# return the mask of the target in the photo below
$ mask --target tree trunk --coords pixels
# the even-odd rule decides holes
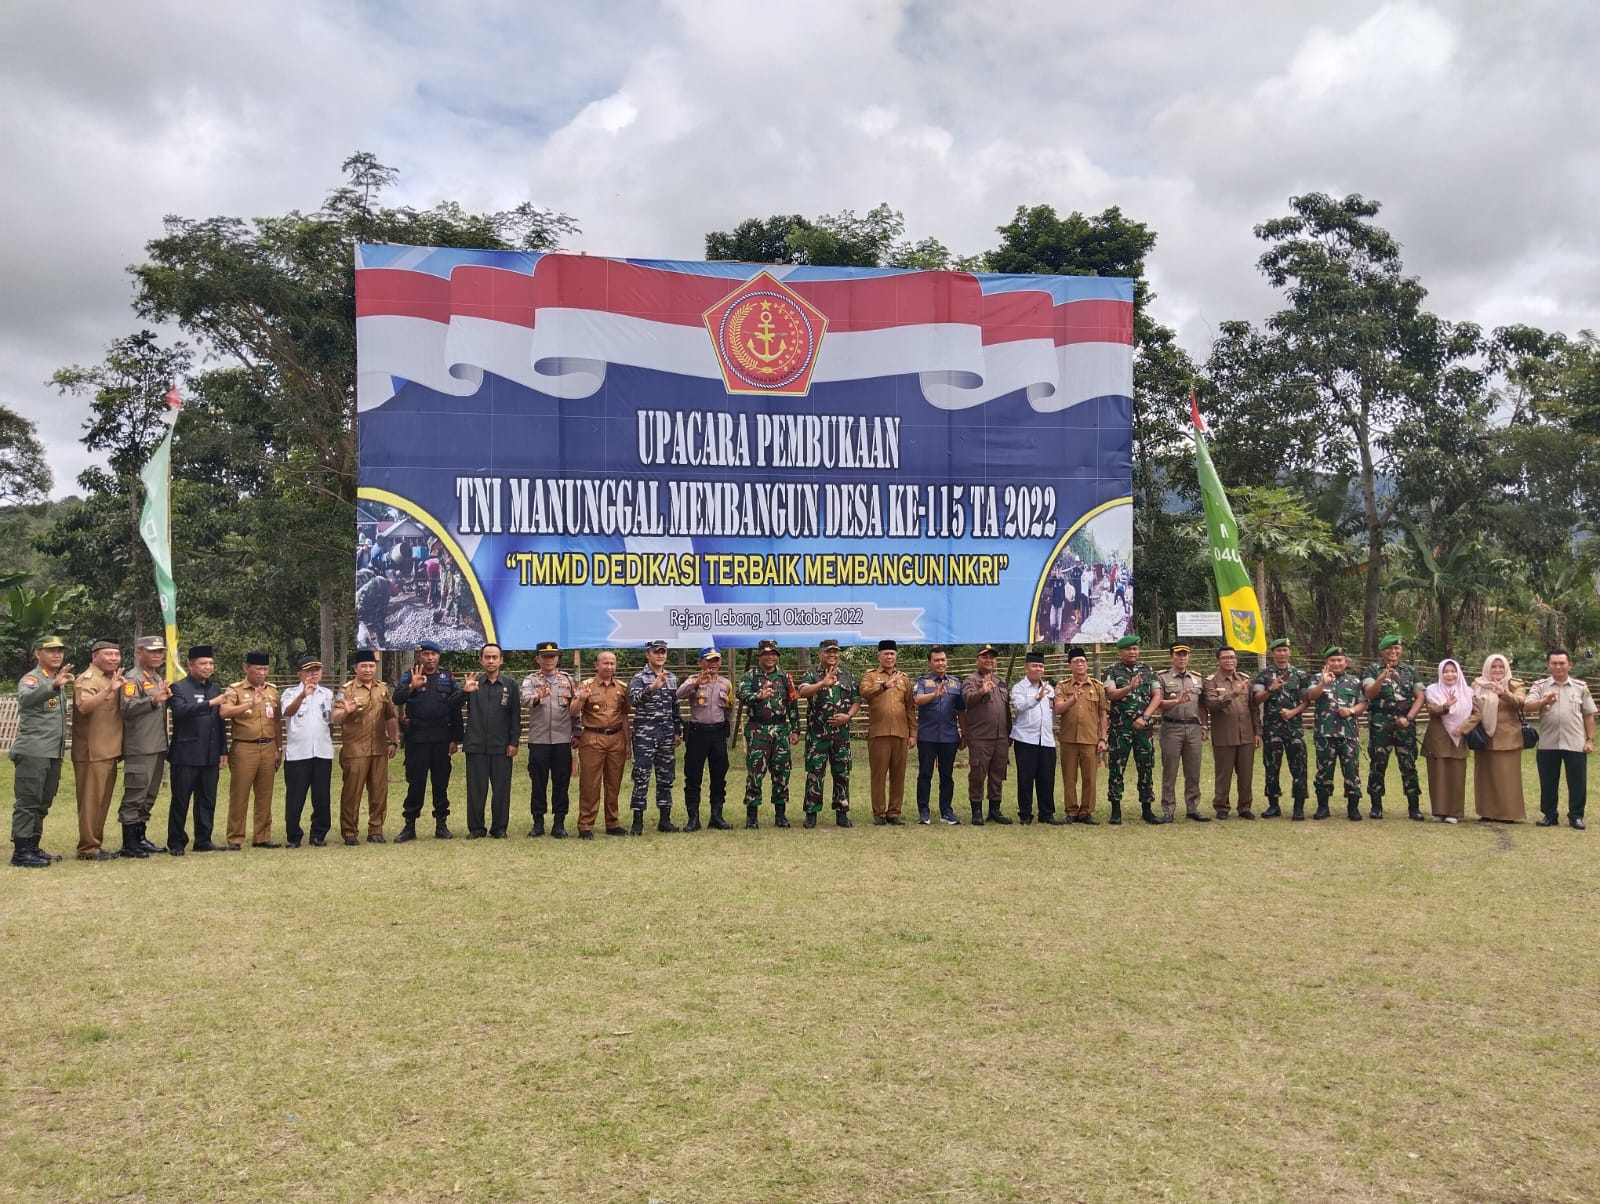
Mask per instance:
[[[317,582],[319,621],[319,657],[327,664],[336,652],[334,635],[335,621],[332,592],[333,588],[331,579],[325,574],[319,574]]]

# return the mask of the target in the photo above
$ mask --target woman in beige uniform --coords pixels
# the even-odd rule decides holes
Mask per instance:
[[[1424,703],[1429,719],[1422,744],[1422,751],[1427,763],[1428,788],[1432,813],[1439,821],[1454,824],[1464,815],[1467,748],[1464,735],[1480,723],[1480,711],[1476,695],[1469,685],[1459,663],[1447,658],[1439,665],[1437,682],[1425,690]]]
[[[1481,821],[1521,822],[1526,818],[1522,778],[1523,741],[1521,727],[1525,687],[1512,677],[1507,657],[1492,653],[1484,662],[1482,674],[1474,683],[1480,709],[1482,726],[1490,742],[1486,748],[1476,751],[1474,759],[1475,809]]]

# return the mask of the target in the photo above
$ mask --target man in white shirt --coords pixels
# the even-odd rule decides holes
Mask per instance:
[[[1060,823],[1055,814],[1054,789],[1056,754],[1054,730],[1054,686],[1043,679],[1044,655],[1036,650],[1026,654],[1025,677],[1011,688],[1013,725],[1010,733],[1017,767],[1019,821],[1024,825],[1032,824],[1036,792],[1040,822],[1055,825]]]
[[[285,725],[286,847],[300,848],[303,835],[300,820],[307,792],[311,794],[310,844],[324,847],[331,824],[331,772],[333,757],[331,718],[334,700],[332,691],[321,686],[323,667],[319,659],[308,654],[298,661],[298,683],[286,689],[279,698]]]
[[[1587,683],[1570,676],[1571,658],[1564,648],[1554,648],[1547,655],[1548,676],[1533,683],[1526,696],[1524,708],[1528,714],[1541,713],[1536,761],[1541,787],[1541,817],[1536,826],[1555,826],[1558,822],[1560,778],[1564,766],[1567,778],[1569,823],[1573,829],[1583,830],[1587,781],[1587,755],[1592,751],[1597,707]]]

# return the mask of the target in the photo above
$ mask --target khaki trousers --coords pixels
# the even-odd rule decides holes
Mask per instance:
[[[123,775],[123,795],[118,814],[119,823],[131,825],[148,823],[165,776],[166,753],[131,754],[124,758]]]
[[[869,738],[869,782],[874,817],[900,818],[904,799],[905,773],[908,747],[906,738],[897,736],[881,736]]]
[[[999,805],[1008,768],[1010,743],[1008,736],[1000,735],[986,739],[969,739],[967,748],[969,763],[968,786],[969,802],[974,808],[986,801]]]
[[[1096,782],[1098,765],[1097,744],[1063,743],[1059,747],[1063,794],[1062,818],[1072,820],[1079,816],[1092,816],[1096,805]],[[1081,796],[1079,790],[1081,780]]]
[[[1255,760],[1255,749],[1253,744],[1213,746],[1214,770],[1213,807],[1217,815],[1224,816],[1229,813],[1230,782],[1237,781],[1238,812],[1243,813],[1253,810],[1253,771]]]
[[[272,833],[272,805],[277,753],[275,743],[234,742],[229,751],[229,805],[226,834],[228,844],[243,844],[245,840],[245,825],[253,787],[254,793],[254,821],[252,841],[259,844],[270,841]]]
[[[603,786],[605,827],[612,830],[620,826],[618,802],[628,748],[623,733],[619,731],[608,735],[584,730],[579,740],[579,831],[592,831],[600,811]]]
[[[100,852],[106,823],[117,779],[118,763],[116,759],[90,761],[82,760],[73,762],[78,809],[79,829],[78,854],[91,856]]]
[[[1162,766],[1162,782],[1161,801],[1164,814],[1169,817],[1175,814],[1177,773],[1181,762],[1185,780],[1184,797],[1186,813],[1195,814],[1199,811],[1200,797],[1199,777],[1201,764],[1202,730],[1198,725],[1163,722],[1159,730]]]
[[[385,755],[361,756],[346,756],[341,752],[340,762],[342,777],[340,805],[340,824],[342,836],[347,840],[358,839],[359,810],[363,789],[368,793],[368,835],[382,835],[386,817],[388,786],[388,761]]]

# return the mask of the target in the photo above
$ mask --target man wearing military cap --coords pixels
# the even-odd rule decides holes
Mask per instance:
[[[123,832],[122,856],[132,858],[146,858],[152,853],[166,852],[164,847],[149,840],[146,829],[164,778],[168,744],[167,721],[171,691],[164,673],[166,647],[162,637],[151,635],[135,640],[135,668],[126,674],[118,702],[123,721],[123,795],[117,816]]]
[[[61,858],[39,849],[43,824],[59,786],[66,741],[66,691],[73,683],[72,665],[64,663],[65,644],[59,637],[49,636],[34,642],[35,665],[18,681],[19,729],[9,754],[15,766],[12,835],[14,851],[10,864],[20,868],[44,868]]]
[[[652,640],[645,645],[646,666],[631,679],[628,695],[632,721],[632,836],[642,835],[652,772],[655,780],[655,797],[658,814],[658,832],[673,833],[680,831],[670,820],[677,745],[682,742],[681,719],[677,702],[678,679],[666,666],[667,646],[664,640]]]
[[[1199,778],[1202,746],[1208,735],[1208,715],[1203,704],[1203,678],[1188,669],[1191,648],[1182,642],[1170,646],[1171,667],[1157,675],[1153,696],[1144,713],[1147,723],[1159,714],[1162,769],[1162,814],[1164,822],[1171,822],[1175,814],[1177,773],[1181,764],[1184,778],[1184,797],[1187,819],[1198,822],[1211,821],[1199,810],[1200,797]]]
[[[706,766],[710,768],[709,797],[710,814],[707,826],[714,830],[728,830],[732,827],[724,818],[725,795],[728,764],[729,719],[732,712],[733,688],[731,681],[720,674],[722,655],[714,646],[701,649],[699,673],[679,686],[678,698],[689,702],[689,718],[685,725],[684,779],[687,820],[685,831],[700,831],[699,808],[702,782]]]
[[[1291,644],[1287,638],[1278,638],[1269,643],[1270,665],[1258,673],[1252,683],[1252,699],[1262,710],[1261,721],[1265,791],[1268,804],[1262,818],[1276,818],[1282,815],[1279,802],[1281,795],[1280,766],[1288,761],[1294,819],[1303,820],[1308,788],[1307,765],[1302,716],[1309,705],[1302,696],[1312,681],[1312,676],[1291,664]]]
[[[334,699],[332,691],[322,685],[323,664],[316,656],[304,655],[297,662],[297,683],[287,688],[281,696],[285,751],[284,772],[286,807],[286,839],[289,848],[300,848],[302,837],[301,818],[307,793],[311,794],[310,844],[315,847],[324,847],[331,828],[331,773],[333,754],[331,728]]]
[[[195,853],[225,850],[212,840],[216,795],[221,766],[227,761],[226,723],[219,713],[226,693],[214,678],[215,666],[214,651],[210,645],[193,645],[187,650],[187,675],[172,686],[169,706],[173,721],[169,755],[172,783],[168,822],[168,853],[183,856],[188,839],[186,825],[192,799],[195,825]]]
[[[436,839],[450,839],[452,835],[448,826],[449,805],[448,790],[454,753],[458,750],[463,733],[460,709],[449,704],[457,685],[451,673],[439,669],[441,646],[433,640],[421,640],[418,645],[413,669],[395,688],[392,699],[400,714],[407,791],[403,804],[403,826],[395,843],[406,843],[416,838],[415,827],[431,782]]]
[[[1424,818],[1420,805],[1421,791],[1417,768],[1417,742],[1415,720],[1424,702],[1425,688],[1414,668],[1403,663],[1402,638],[1392,633],[1379,640],[1380,661],[1367,666],[1362,683],[1369,710],[1369,770],[1367,782],[1371,818],[1382,819],[1387,767],[1391,751],[1395,754],[1410,818],[1421,822]]]
[[[744,673],[736,694],[747,711],[745,734],[747,782],[745,797],[746,829],[757,828],[763,778],[770,772],[772,780],[771,794],[777,828],[789,828],[786,811],[791,764],[790,747],[799,740],[798,694],[789,675],[777,667],[779,651],[775,641],[763,639],[758,644],[757,668]]]
[[[1009,826],[1012,821],[1001,813],[1001,797],[1009,765],[1011,720],[1008,684],[996,673],[997,651],[992,644],[984,644],[977,652],[976,671],[962,680],[961,691],[964,706],[962,730],[967,746],[969,765],[968,790],[972,825],[981,827],[985,822],[985,798],[988,822]]]
[[[1150,723],[1145,714],[1154,692],[1155,671],[1140,660],[1140,636],[1131,632],[1117,640],[1118,660],[1109,666],[1103,676],[1109,710],[1107,776],[1111,824],[1120,825],[1125,769],[1130,756],[1135,762],[1138,796],[1144,821],[1153,824],[1165,822],[1154,813],[1154,752]]]
[[[897,668],[897,642],[891,639],[882,639],[878,646],[878,667],[864,673],[859,691],[869,713],[869,787],[876,825],[901,825],[907,753],[916,743],[916,712],[910,679]]]
[[[1316,757],[1315,788],[1317,807],[1312,819],[1328,819],[1336,762],[1343,774],[1348,818],[1353,821],[1360,820],[1359,743],[1357,719],[1368,705],[1360,679],[1348,671],[1347,659],[1341,646],[1332,645],[1324,649],[1324,670],[1303,694],[1304,700],[1314,704],[1313,739]]]
[[[340,808],[340,830],[346,846],[358,846],[361,797],[364,789],[367,795],[368,843],[383,843],[388,791],[388,760],[398,752],[398,714],[387,686],[376,679],[377,657],[373,650],[360,650],[352,657],[353,675],[336,693],[331,720],[341,724],[340,766],[342,778]]]
[[[114,640],[96,640],[91,647],[90,668],[76,678],[73,687],[72,750],[79,821],[78,860],[113,861],[118,855],[103,848],[104,827],[116,784],[118,764],[122,755],[123,723],[118,703],[124,683],[120,648]]]
[[[547,807],[552,813],[551,837],[565,839],[574,749],[577,745],[578,729],[570,709],[578,688],[572,677],[558,667],[559,645],[554,641],[542,641],[536,646],[537,669],[524,677],[520,689],[521,703],[528,708],[527,730],[528,770],[530,777],[530,838],[544,835]]]
[[[282,845],[272,840],[272,801],[277,768],[281,762],[283,737],[279,689],[267,681],[270,658],[264,650],[246,652],[244,678],[229,685],[219,714],[231,724],[229,761],[230,783],[227,843],[230,850],[241,849],[246,837],[251,795],[254,791],[254,821],[249,834],[254,848],[278,848]]]
[[[850,740],[850,725],[861,704],[856,682],[848,669],[840,666],[840,649],[837,639],[824,639],[819,646],[820,667],[813,669],[798,688],[798,697],[807,701],[804,812],[804,828],[815,828],[822,805],[825,775],[831,770],[833,782],[833,806],[837,826],[849,827],[849,779],[852,767]]]

